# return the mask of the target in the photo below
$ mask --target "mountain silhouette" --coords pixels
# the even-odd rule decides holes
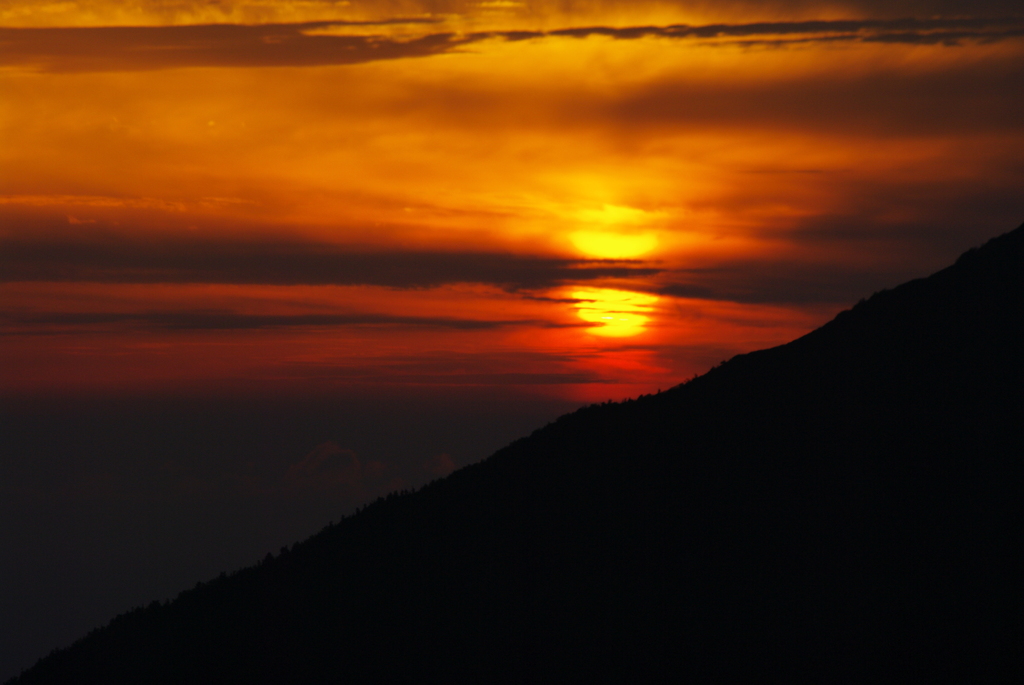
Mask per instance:
[[[802,680],[825,682],[993,681],[1021,671],[1021,494],[1024,440],[1024,226],[969,252],[936,274],[876,294],[809,334],[786,345],[735,357],[694,380],[656,395],[586,407],[417,492],[392,494],[263,562],[123,615],[26,671],[10,683],[215,683],[528,682]]]

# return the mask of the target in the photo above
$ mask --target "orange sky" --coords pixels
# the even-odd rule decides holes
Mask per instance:
[[[964,249],[1018,225],[1024,215],[1024,23],[996,1],[944,16],[881,3],[513,2],[20,2],[0,4],[0,389],[5,395],[139,391],[299,392],[364,387],[494,386],[589,402],[667,388],[736,353],[786,342],[872,292],[941,267]]]

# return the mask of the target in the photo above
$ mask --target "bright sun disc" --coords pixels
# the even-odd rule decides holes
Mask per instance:
[[[625,234],[591,231],[580,231],[570,235],[571,242],[582,252],[592,257],[607,259],[627,259],[637,257],[653,250],[657,244],[657,237],[652,234]]]
[[[599,325],[589,329],[592,334],[613,337],[623,337],[635,335],[643,331],[650,318],[650,306],[659,299],[654,295],[608,289],[586,289],[572,292],[572,297],[580,302],[576,305],[578,316],[585,321]]]

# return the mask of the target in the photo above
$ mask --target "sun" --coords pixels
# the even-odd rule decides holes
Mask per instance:
[[[574,212],[572,218],[575,222],[585,224],[587,228],[570,233],[568,237],[577,249],[589,257],[605,259],[629,259],[638,257],[652,251],[658,244],[658,236],[648,227],[656,218],[656,214],[631,207],[606,204],[600,209],[587,209]]]
[[[591,257],[606,259],[629,259],[638,257],[652,251],[657,245],[657,237],[652,233],[633,234],[599,231],[579,231],[570,235],[570,239],[580,251]]]
[[[636,335],[644,331],[650,319],[651,306],[659,299],[654,295],[609,289],[590,288],[573,291],[571,296],[578,301],[576,306],[578,316],[585,321],[596,324],[588,330],[595,335],[611,337],[626,337]]]

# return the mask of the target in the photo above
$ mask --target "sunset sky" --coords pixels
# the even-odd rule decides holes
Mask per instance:
[[[0,6],[0,171],[0,321],[4,345],[3,391],[12,394],[144,391],[295,392],[357,386],[514,385],[579,401],[618,398],[674,384],[735,353],[788,341],[867,294],[942,265],[962,249],[1020,223],[1024,148],[1024,18],[1006,18],[1013,3],[970,4],[940,17],[912,3],[476,2],[259,2],[7,2]]]
[[[235,491],[296,501],[313,492],[339,510],[392,487],[413,485],[482,456],[539,419],[573,406],[669,388],[738,353],[784,343],[817,327],[870,293],[940,269],[965,250],[1024,221],[1024,10],[1018,0],[771,2],[500,0],[96,1],[4,0],[0,2],[0,397],[7,405],[170,397],[220,402],[325,401],[380,407],[352,420],[377,436],[312,432],[255,469]],[[456,427],[474,424],[489,438],[449,445],[440,437],[410,457],[427,405]],[[138,485],[115,469],[97,467],[73,497],[113,498]],[[207,472],[167,457],[161,482],[195,493]],[[27,459],[2,464],[8,484],[32,482],[41,502],[51,490]],[[293,536],[299,528],[276,528],[238,554]],[[403,446],[371,453],[400,432]],[[521,419],[487,430],[498,414]]]

